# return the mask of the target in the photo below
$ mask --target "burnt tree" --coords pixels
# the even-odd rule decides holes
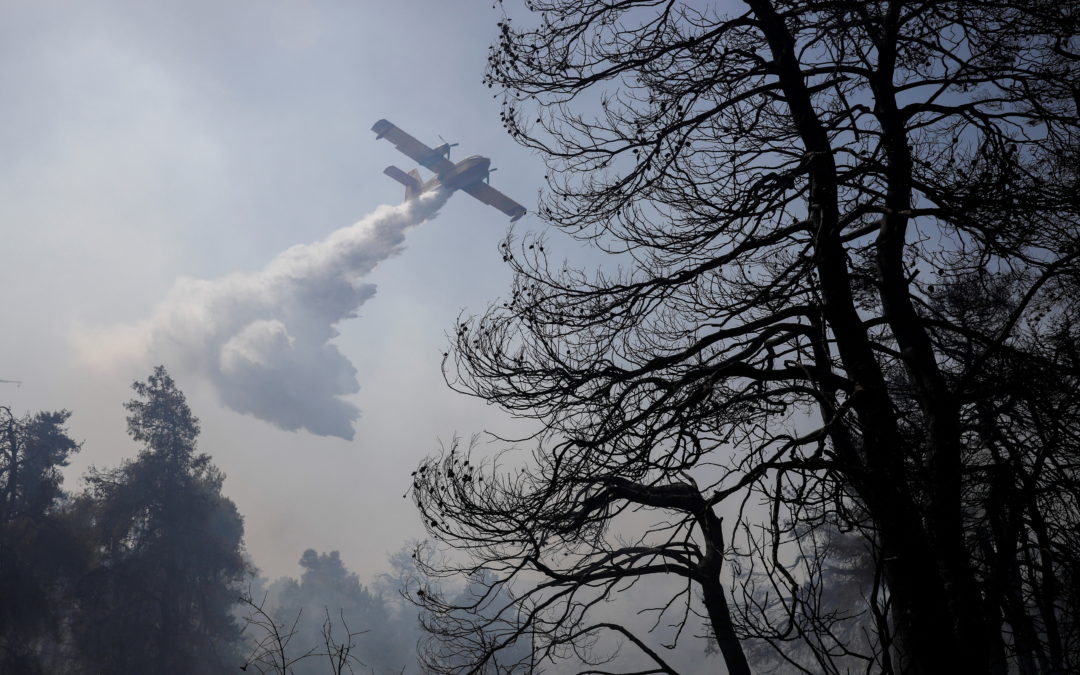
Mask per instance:
[[[509,471],[472,453],[448,453],[418,468],[413,495],[433,536],[473,554],[459,569],[495,572],[491,586],[514,589],[516,601],[500,609],[504,635],[472,650],[476,666],[529,635],[541,657],[586,644],[604,630],[623,634],[659,672],[674,672],[662,655],[623,626],[589,619],[592,606],[627,581],[676,576],[685,582],[661,613],[701,609],[731,672],[749,672],[742,641],[808,645],[811,661],[791,664],[816,673],[852,664],[887,672],[1061,672],[1078,667],[1078,423],[1077,297],[1080,248],[1078,11],[1074,2],[747,1],[726,6],[658,0],[535,0],[524,15],[504,18],[486,78],[504,96],[503,121],[514,138],[543,155],[551,169],[540,215],[554,228],[613,256],[595,273],[550,258],[542,238],[509,236],[500,249],[516,276],[508,299],[459,325],[447,374],[453,386],[542,425],[530,463]],[[830,530],[861,537],[871,569],[864,607],[837,613],[820,602]],[[432,592],[420,600],[445,618],[445,640],[466,637],[453,605]],[[865,620],[871,638],[853,646],[840,626],[847,620]],[[657,516],[635,536],[619,521],[640,508]]]

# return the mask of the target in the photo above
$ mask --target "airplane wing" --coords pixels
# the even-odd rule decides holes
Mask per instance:
[[[484,182],[478,182],[462,189],[481,201],[501,211],[511,217],[511,222],[515,221],[524,215],[527,211],[524,207]]]
[[[386,138],[394,144],[398,150],[423,166],[437,174],[441,174],[453,169],[455,165],[442,155],[419,141],[385,119],[381,119],[373,125],[372,130],[377,134],[377,138]]]

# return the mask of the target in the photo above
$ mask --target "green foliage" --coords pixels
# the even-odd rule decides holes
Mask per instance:
[[[129,433],[135,441],[144,443],[147,451],[153,454],[169,456],[183,462],[192,459],[199,430],[198,422],[187,405],[185,397],[163,366],[157,366],[146,382],[134,382],[132,388],[140,398],[134,399],[124,404],[124,408],[131,413],[127,418]]]
[[[48,654],[60,633],[61,615],[56,601],[85,563],[85,552],[72,525],[57,508],[62,497],[60,468],[67,465],[70,455],[79,450],[79,445],[70,438],[64,426],[70,415],[69,411],[42,412],[16,419],[9,408],[1,407],[0,413],[0,591],[0,672],[37,673],[47,671]]]
[[[199,425],[170,376],[160,365],[147,381],[132,385],[139,398],[127,403],[130,436],[145,444],[137,457],[112,470],[92,471],[87,477],[88,488],[76,509],[91,533],[98,558],[96,568],[81,581],[77,593],[79,611],[73,628],[81,652],[95,668],[108,672],[201,673],[219,672],[240,662],[236,649],[240,630],[231,614],[240,582],[249,572],[243,558],[243,521],[232,501],[220,494],[224,476],[210,461],[209,455],[195,453]]]

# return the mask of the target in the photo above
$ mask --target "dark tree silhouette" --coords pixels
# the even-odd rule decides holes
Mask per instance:
[[[27,673],[47,673],[60,655],[57,646],[63,635],[63,616],[60,599],[83,568],[87,557],[80,538],[58,507],[63,498],[61,469],[81,447],[68,435],[65,425],[70,415],[68,411],[44,412],[17,418],[8,407],[0,406],[0,599],[0,672]]]
[[[659,612],[681,627],[700,609],[731,673],[749,672],[740,639],[806,645],[813,662],[789,664],[816,673],[860,664],[883,672],[1063,672],[1080,667],[1080,629],[1075,616],[1078,564],[1078,285],[1080,234],[1078,14],[1074,3],[897,0],[847,1],[744,0],[727,15],[707,2],[530,0],[531,16],[504,19],[487,78],[504,96],[503,120],[511,135],[549,161],[549,188],[539,213],[554,227],[611,254],[615,265],[593,273],[551,260],[542,238],[506,239],[501,249],[515,276],[510,298],[458,326],[449,378],[453,386],[542,425],[530,463],[508,470],[471,452],[448,453],[419,467],[413,496],[432,535],[472,554],[462,571],[489,570],[516,594],[515,628],[503,643],[535,634],[540,655],[553,657],[614,630],[653,662],[647,672],[673,672],[660,654],[621,625],[590,619],[592,606],[629,582],[675,576],[684,582]],[[870,588],[854,619],[813,598],[828,580],[829,530],[860,536],[870,561]],[[854,645],[841,625],[868,617],[869,639]],[[474,666],[491,661],[501,644],[474,649]],[[645,527],[627,516],[643,509],[654,516]]]
[[[132,384],[138,397],[127,403],[129,435],[144,446],[137,458],[109,471],[91,471],[78,510],[93,534],[99,564],[80,582],[77,599],[79,607],[73,631],[88,666],[96,672],[135,673],[217,673],[235,669],[243,660],[237,649],[240,629],[232,613],[242,581],[249,571],[242,557],[243,522],[233,502],[220,493],[224,476],[212,463],[209,455],[195,451],[199,425],[172,378],[160,365],[146,381]]]

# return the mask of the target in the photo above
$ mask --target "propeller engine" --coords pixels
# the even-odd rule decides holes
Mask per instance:
[[[440,146],[436,149],[438,153],[443,155],[448,161],[450,157],[450,149],[459,145],[458,143],[450,143],[445,140],[440,134],[439,139],[443,141],[443,145]]]

